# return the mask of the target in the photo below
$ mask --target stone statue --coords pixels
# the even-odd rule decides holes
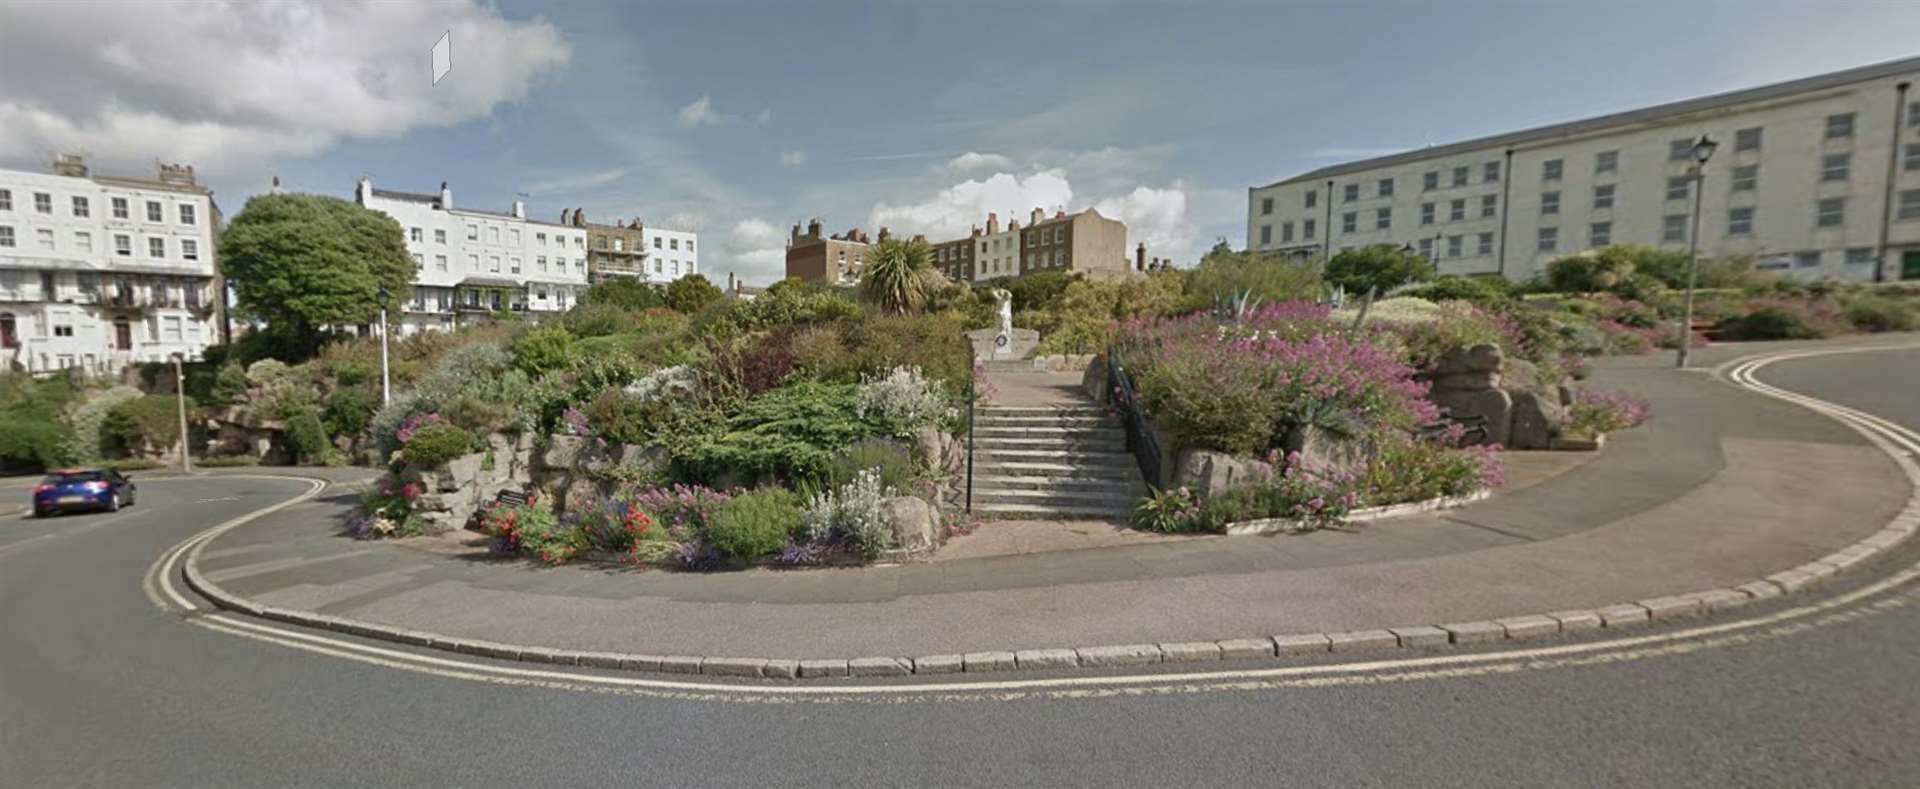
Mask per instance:
[[[1011,293],[1004,289],[994,288],[990,292],[996,301],[996,310],[998,317],[998,334],[1003,335],[1012,335],[1012,318]]]

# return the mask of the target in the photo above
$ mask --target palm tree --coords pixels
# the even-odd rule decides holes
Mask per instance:
[[[867,253],[859,286],[860,295],[885,312],[900,314],[920,311],[927,303],[932,270],[932,252],[930,246],[922,240],[885,239],[877,243]]]

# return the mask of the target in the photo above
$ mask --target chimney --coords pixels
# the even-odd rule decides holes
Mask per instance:
[[[728,291],[732,292],[737,294],[739,292],[736,281],[735,274],[731,270],[728,274]]]
[[[1146,249],[1144,242],[1140,242],[1136,248],[1135,258],[1137,271],[1144,272],[1146,269]]]
[[[1064,219],[1066,215],[1063,209],[1057,209],[1055,216],[1055,219]]]
[[[57,175],[76,177],[84,177],[88,176],[88,170],[81,155],[75,154],[56,154],[53,160],[52,167],[53,173]]]
[[[195,179],[193,167],[189,165],[170,164],[162,163],[158,167],[158,179],[161,183],[179,186],[195,186]]]
[[[891,238],[891,234],[890,229],[884,226],[880,226],[878,233],[878,240],[881,242],[885,242]]]
[[[585,227],[586,222],[582,208],[576,207],[573,214],[573,226],[578,227]]]
[[[526,218],[524,201],[517,199],[512,202],[512,214],[515,218],[524,219]]]
[[[1010,220],[1007,229],[1010,232],[1020,230],[1020,225],[1018,220]]]
[[[452,194],[447,182],[443,181],[440,185],[440,192],[439,207],[443,210],[450,210],[452,207]]]
[[[356,200],[364,207],[371,196],[372,187],[370,177],[363,174],[357,185],[356,192]]]
[[[999,221],[996,212],[990,212],[987,220],[986,233],[989,235],[997,234],[999,231]]]
[[[925,244],[927,240],[925,234],[916,234],[912,237],[912,241],[913,241]]]
[[[1037,225],[1044,220],[1045,215],[1043,209],[1036,207],[1030,212],[1030,221],[1029,226]]]
[[[281,193],[281,185],[279,177],[277,175],[272,177],[270,192],[272,194],[277,194]]]
[[[816,239],[821,237],[822,231],[822,222],[816,217],[810,219],[807,226],[808,236]]]
[[[560,215],[559,224],[563,226],[567,226],[571,224],[570,219],[570,209],[563,208]]]
[[[981,235],[981,228],[977,225],[972,225],[971,228],[970,237],[976,238]]]

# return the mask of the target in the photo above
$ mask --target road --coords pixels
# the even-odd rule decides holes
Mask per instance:
[[[602,692],[485,682],[376,665],[216,632],[159,609],[143,590],[143,577],[161,554],[201,529],[303,491],[295,481],[212,479],[142,481],[139,506],[112,515],[0,520],[0,782],[4,786],[596,786],[1418,785],[1910,786],[1920,782],[1920,753],[1910,745],[1920,711],[1920,582],[1868,587],[1920,560],[1920,548],[1907,547],[1810,595],[1739,609],[1735,618],[1782,617],[1777,625],[1709,637],[1679,633],[1717,619],[1631,631],[1648,642],[1584,653],[1433,667],[1388,666],[1311,678],[1207,681],[1020,692],[910,693],[824,698]],[[1760,374],[1765,381],[1920,428],[1920,350],[1783,361]],[[1792,616],[1790,608],[1832,599],[1820,615]],[[1857,601],[1834,598],[1865,587]]]

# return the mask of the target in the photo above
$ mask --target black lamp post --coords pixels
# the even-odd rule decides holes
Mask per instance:
[[[1676,362],[1678,368],[1686,368],[1689,360],[1697,273],[1698,237],[1706,166],[1719,143],[1703,133],[1692,146],[1692,154],[1695,164],[1691,169],[1692,188],[1694,200],[1689,238],[1689,251],[1686,288],[1683,312],[1677,335],[1678,348]]]

